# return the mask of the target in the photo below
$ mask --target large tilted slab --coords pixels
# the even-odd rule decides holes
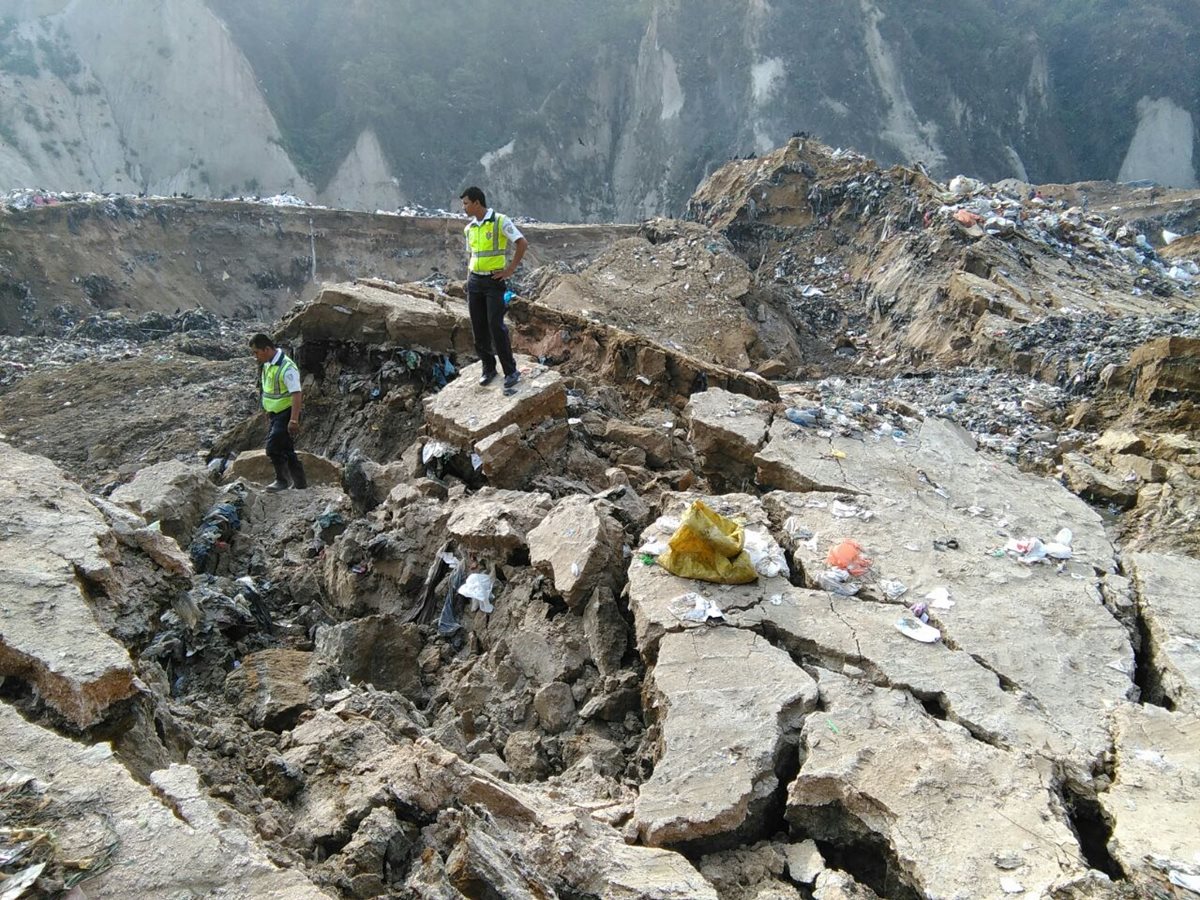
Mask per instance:
[[[99,856],[112,845],[112,866],[87,881],[84,896],[95,900],[140,897],[222,897],[231,900],[303,900],[329,897],[298,873],[276,868],[249,834],[227,824],[203,795],[195,769],[180,765],[154,773],[155,789],[139,784],[115,758],[108,744],[82,745],[24,720],[12,707],[0,703],[0,721],[6,777],[31,778],[30,789],[41,791],[42,813],[63,858],[80,859]]]
[[[816,683],[782,651],[751,631],[717,626],[684,634],[669,634],[660,641],[649,693],[661,716],[663,750],[652,777],[641,787],[634,814],[643,840],[653,846],[682,844],[755,826],[778,785],[776,766],[785,752],[795,754],[795,746],[787,741],[816,702]]]
[[[387,343],[445,353],[471,352],[474,345],[465,303],[415,285],[394,285],[381,282],[326,284],[314,300],[302,306],[284,322],[283,338],[299,337],[306,341],[331,341],[375,344]]]
[[[883,838],[889,850],[890,874],[920,896],[954,898],[1044,897],[1052,887],[1082,879],[1088,870],[1055,789],[1053,766],[1047,760],[1002,751],[973,739],[960,728],[929,717],[919,701],[906,692],[883,689],[829,673],[820,677],[821,712],[810,716],[804,727],[804,763],[789,791],[787,818],[818,839],[847,839],[842,830],[857,822],[864,831]]]
[[[104,519],[82,490],[48,460],[18,451],[0,442],[0,500],[6,512],[0,542],[0,675],[22,677],[33,685],[40,697],[79,729],[96,724],[108,706],[135,693],[134,669],[125,647],[100,629],[88,600],[88,590],[121,591],[109,557],[116,554],[115,542]]]

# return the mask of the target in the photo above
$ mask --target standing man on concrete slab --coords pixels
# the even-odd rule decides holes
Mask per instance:
[[[468,305],[476,352],[484,365],[480,385],[488,385],[495,377],[497,356],[505,376],[504,385],[506,391],[514,390],[520,376],[511,349],[508,329],[504,322],[507,281],[517,269],[528,247],[528,242],[510,219],[487,207],[485,195],[479,187],[471,186],[460,195],[463,210],[471,218],[464,230],[469,258],[467,287]],[[512,260],[507,259],[512,247]]]
[[[266,452],[274,467],[276,479],[266,490],[273,492],[285,490],[290,486],[300,490],[307,487],[305,471],[295,451],[294,436],[298,433],[303,402],[299,370],[294,361],[265,334],[257,333],[249,341],[252,352],[261,368],[262,405],[269,415],[270,424],[266,442]]]

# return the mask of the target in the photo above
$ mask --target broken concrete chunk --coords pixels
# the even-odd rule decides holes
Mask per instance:
[[[329,660],[353,682],[373,685],[378,690],[399,692],[414,700],[420,699],[422,687],[417,659],[423,645],[416,624],[403,624],[397,615],[377,615],[363,617],[335,625],[318,627],[314,651],[317,656]]]
[[[424,400],[426,420],[434,437],[455,446],[468,447],[514,423],[524,429],[548,418],[564,418],[566,411],[566,392],[561,376],[528,356],[516,356],[521,378],[514,393],[505,394],[499,377],[486,387],[477,384],[482,373],[482,363],[466,366],[457,378],[440,391]]]
[[[1097,449],[1112,454],[1120,454],[1141,455],[1146,453],[1148,443],[1139,435],[1130,431],[1111,429],[1097,438],[1094,445]]]
[[[479,552],[507,553],[527,545],[527,534],[543,520],[552,507],[552,500],[548,494],[503,490],[485,487],[474,495],[456,504],[447,524],[448,534],[465,547]]]
[[[110,563],[112,537],[102,515],[89,501],[85,493],[48,460],[20,452],[0,442],[0,495],[6,510],[5,538],[0,541],[0,676],[14,676],[28,681],[45,702],[81,730],[99,722],[110,705],[130,697],[135,691],[133,664],[125,647],[100,629],[89,599],[89,583],[117,603],[125,592]]]
[[[553,578],[555,588],[570,607],[580,606],[599,585],[613,586],[612,572],[620,565],[623,534],[620,526],[607,512],[587,496],[571,495],[560,501],[528,535],[531,563]]]
[[[277,732],[292,728],[301,713],[311,705],[313,694],[307,682],[313,654],[305,651],[278,649],[269,649],[246,655],[238,667],[226,677],[225,690],[228,697],[237,705],[239,712],[255,727],[264,727]]]
[[[794,731],[817,700],[816,684],[789,656],[750,631],[727,628],[715,628],[683,634],[670,634],[661,639],[649,693],[663,734],[661,755],[649,780],[641,787],[634,814],[642,839],[651,846],[683,845],[720,837],[751,835],[762,826],[761,815],[777,787],[776,768],[786,753],[794,753]]]
[[[672,457],[672,443],[670,430],[636,425],[610,418],[607,422],[604,434],[606,440],[636,448],[644,452],[645,460],[651,467],[660,468],[670,465]]]
[[[1175,336],[1154,339],[1138,347],[1130,356],[1127,367],[1136,373],[1134,393],[1137,398],[1149,402],[1165,402],[1200,398],[1200,338]]]
[[[465,305],[412,286],[354,283],[326,284],[314,300],[302,307],[287,320],[281,337],[302,336],[305,341],[321,341],[391,343],[407,348],[416,348],[445,353],[468,353],[473,351],[473,339]]]
[[[588,601],[583,614],[583,626],[591,657],[601,675],[609,675],[618,671],[628,646],[628,628],[611,589],[601,586],[594,591]]]
[[[576,716],[574,699],[569,685],[555,681],[541,688],[534,697],[534,707],[541,725],[548,733],[557,734],[568,728]]]
[[[275,479],[274,468],[264,449],[257,449],[241,453],[226,469],[223,478],[226,484],[241,478],[257,484],[268,484]],[[319,485],[341,486],[342,482],[342,470],[339,464],[320,456],[298,449],[297,454],[304,467],[307,480],[310,486]]]
[[[715,388],[692,395],[684,411],[684,417],[688,424],[689,438],[695,451],[706,459],[705,473],[722,472],[730,466],[740,467],[749,472],[753,471],[755,455],[763,445],[771,418],[771,404]]]
[[[140,469],[130,482],[115,489],[110,498],[112,502],[125,506],[141,515],[148,523],[159,522],[163,533],[175,539],[183,547],[189,546],[194,531],[214,501],[217,490],[204,467],[172,460]]]
[[[1067,486],[1081,497],[1096,502],[1113,504],[1122,509],[1130,508],[1137,503],[1137,485],[1101,471],[1086,460],[1082,455],[1075,453],[1068,453],[1063,455],[1063,473]]]
[[[785,846],[788,874],[793,881],[802,884],[810,885],[815,882],[818,876],[825,868],[825,862],[814,841],[808,840],[798,843],[791,843]]]

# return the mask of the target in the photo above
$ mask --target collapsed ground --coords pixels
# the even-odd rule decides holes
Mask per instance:
[[[41,667],[7,657],[6,701],[33,722],[113,744],[127,770],[168,797],[197,796],[258,841],[269,858],[335,896],[989,896],[1024,892],[1096,897],[1173,889],[1193,876],[1189,838],[1166,827],[1197,804],[1195,759],[1164,735],[1195,734],[1194,614],[1177,602],[1196,582],[1196,307],[1186,255],[1173,260],[1124,221],[1029,199],[1024,189],[962,184],[950,192],[913,174],[797,141],[770,157],[732,164],[699,191],[688,223],[652,221],[583,264],[539,270],[510,312],[526,385],[511,403],[474,390],[461,298],[434,288],[367,283],[327,289],[280,328],[307,374],[304,449],[337,465],[310,460],[312,491],[263,496],[253,379],[241,347],[254,324],[172,316],[147,323],[100,315],[68,344],[10,339],[11,380],[0,399],[6,440],[50,459],[114,505],[95,513],[116,534],[115,577],[71,562],[104,630],[127,647],[144,690],[90,707],[58,706]],[[735,590],[667,577],[652,558],[693,498],[745,521],[767,560],[756,585]],[[943,639],[932,649],[895,631],[897,615],[940,586],[956,604],[931,613]],[[857,539],[873,562],[862,576],[829,582],[827,555],[844,537]],[[1070,558],[1050,561],[1007,546],[1065,528],[1072,529]],[[1172,798],[1142,795],[1136,766],[1170,767],[1181,786]],[[493,578],[490,615],[455,591],[469,573]],[[164,788],[152,773],[186,760],[202,789]],[[189,572],[144,529],[150,519],[191,554]],[[1194,205],[1158,210],[1157,229],[1182,228]],[[714,625],[692,622],[693,594],[715,603]]]

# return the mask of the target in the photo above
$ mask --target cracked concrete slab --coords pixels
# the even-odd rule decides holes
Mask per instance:
[[[1088,872],[1058,795],[1052,766],[1048,761],[1004,751],[971,739],[960,727],[931,717],[911,695],[824,673],[820,680],[821,711],[809,717],[803,729],[802,767],[788,794],[788,821],[820,840],[882,842],[888,857],[888,875],[921,896],[972,900],[1016,894],[1037,898],[1086,877]]]
[[[642,839],[651,846],[673,846],[761,827],[761,814],[779,785],[775,770],[785,752],[794,753],[794,735],[806,713],[816,705],[816,682],[785,653],[750,631],[725,627],[713,627],[684,634],[669,634],[662,639],[648,692],[662,728],[661,751],[652,776],[641,787],[635,807],[635,820]]]
[[[1111,746],[1106,717],[1133,694],[1134,657],[1127,630],[1102,606],[1097,576],[1116,567],[1099,515],[1055,482],[1023,474],[1012,465],[978,455],[966,433],[940,420],[928,420],[906,446],[887,441],[823,440],[806,432],[789,441],[790,466],[839,450],[843,456],[832,459],[842,476],[841,486],[859,492],[841,503],[825,493],[795,494],[775,492],[763,499],[776,522],[790,522],[796,565],[804,571],[806,582],[816,587],[816,575],[828,567],[827,553],[846,538],[859,541],[872,566],[859,580],[863,600],[886,600],[886,582],[900,582],[909,590],[897,599],[906,606],[941,587],[954,602],[953,608],[929,610],[948,647],[961,651],[997,677],[1007,691],[1022,694],[1079,747],[1065,758],[1087,773]],[[1001,551],[1010,537],[1041,536],[1048,540],[1063,526],[1073,531],[1072,560],[1024,565]]]
[[[946,718],[962,726],[977,739],[1004,749],[1041,754],[1067,762],[1082,771],[1090,771],[1092,758],[1030,694],[1017,688],[1006,689],[1001,679],[966,652],[948,647],[945,643],[923,644],[905,637],[893,626],[903,606],[832,596],[824,592],[793,588],[780,594],[778,603],[764,603],[730,615],[730,623],[766,634],[776,644],[831,671],[853,674],[880,686],[907,690],[938,708]]]
[[[1114,720],[1115,754],[1114,779],[1110,790],[1099,795],[1099,801],[1113,825],[1108,848],[1114,859],[1139,885],[1162,887],[1163,868],[1183,870],[1200,865],[1200,720],[1194,713],[1173,713],[1157,707],[1129,705],[1119,710]],[[1160,864],[1148,865],[1154,859]]]
[[[1127,571],[1133,581],[1139,614],[1145,626],[1145,636],[1148,646],[1143,646],[1142,653],[1147,655],[1153,672],[1152,697],[1146,698],[1156,702],[1168,701],[1175,708],[1200,712],[1200,607],[1196,602],[1196,588],[1200,583],[1200,561],[1186,557],[1149,553],[1134,553],[1125,558]]]

